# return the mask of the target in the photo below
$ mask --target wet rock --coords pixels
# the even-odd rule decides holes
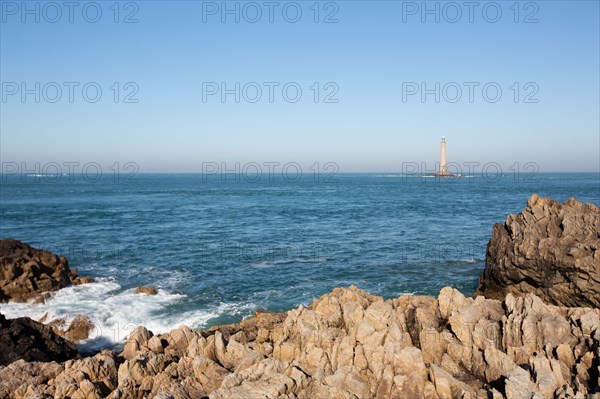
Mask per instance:
[[[157,289],[153,287],[140,286],[136,288],[135,292],[140,294],[151,295],[157,295],[158,293]]]
[[[89,334],[95,327],[86,315],[78,315],[69,323],[66,318],[60,318],[47,321],[48,315],[44,314],[38,321],[52,327],[55,333],[73,342],[77,342],[89,338]]]
[[[88,317],[84,315],[79,315],[71,322],[68,328],[64,333],[64,337],[74,342],[87,339],[91,331],[95,328],[94,324],[90,321]]]

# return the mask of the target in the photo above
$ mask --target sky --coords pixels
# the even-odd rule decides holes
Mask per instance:
[[[96,163],[107,169],[114,164],[136,163],[140,172],[201,172],[208,163],[235,169],[236,164],[279,162],[306,165],[335,163],[341,172],[399,172],[409,163],[432,170],[439,156],[439,137],[446,136],[449,162],[481,168],[490,163],[521,169],[535,165],[540,172],[600,171],[599,1],[469,2],[352,1],[242,2],[165,1],[29,2],[1,0],[0,48],[1,116],[0,156],[4,173],[15,165],[24,170],[42,170],[47,164]]]

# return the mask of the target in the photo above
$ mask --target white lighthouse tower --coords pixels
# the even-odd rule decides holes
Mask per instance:
[[[440,144],[440,164],[438,172],[433,174],[436,177],[458,178],[462,177],[461,174],[456,175],[451,173],[447,168],[446,153],[446,140],[444,136],[442,136]]]
[[[449,175],[449,174],[446,167],[446,141],[444,136],[442,136],[440,144],[441,148],[440,157],[440,162],[439,175],[444,176]]]

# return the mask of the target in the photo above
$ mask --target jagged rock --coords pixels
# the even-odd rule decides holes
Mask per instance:
[[[166,341],[168,351],[176,355],[180,355],[186,352],[191,342],[197,337],[198,333],[193,331],[187,326],[182,326],[161,337],[161,341]]]
[[[88,277],[78,277],[76,270],[70,269],[66,258],[54,254],[48,251],[37,249],[19,241],[11,239],[0,240],[0,302],[11,300],[23,302],[34,297],[37,302],[46,300],[38,295],[42,293],[57,290],[71,284],[75,285],[93,281]]]
[[[476,390],[472,387],[463,382],[456,379],[450,373],[435,365],[431,365],[430,370],[430,378],[435,387],[438,397],[443,398],[469,398],[476,399]]]
[[[517,367],[507,376],[505,388],[507,399],[542,399],[546,398],[543,394],[536,389],[534,382],[532,382],[530,373],[521,367]]]
[[[129,334],[123,351],[121,354],[125,359],[130,360],[136,357],[139,352],[144,349],[148,349],[147,345],[150,338],[153,337],[153,333],[148,330],[144,326],[140,326],[135,328],[133,332]]]
[[[73,343],[59,336],[49,327],[28,318],[7,319],[0,313],[0,366],[11,363],[19,359],[23,359],[27,361],[63,361],[75,357],[78,353]]]
[[[118,360],[112,352],[106,350],[94,356],[80,360],[68,361],[64,364],[64,371],[55,377],[51,384],[55,391],[55,397],[67,397],[98,398],[105,397],[117,388],[117,364]]]
[[[67,329],[64,333],[64,337],[74,342],[87,339],[89,337],[89,333],[95,328],[94,324],[90,321],[88,317],[84,315],[79,315],[72,321]]]
[[[533,195],[528,201],[527,206],[520,214],[508,216],[505,223],[494,225],[486,253],[486,267],[481,277],[476,295],[483,295],[489,298],[503,299],[509,292],[516,295],[534,294],[550,304],[567,306],[600,307],[600,209],[592,203],[584,204],[572,198],[563,203]]]
[[[22,359],[14,362],[5,367],[0,366],[0,399],[19,397],[18,396],[21,391],[20,397],[26,397],[25,393],[29,387],[39,387],[43,386],[58,375],[63,371],[63,367],[55,362],[46,363],[38,362],[30,362]]]

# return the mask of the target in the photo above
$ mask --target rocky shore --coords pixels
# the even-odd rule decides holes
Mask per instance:
[[[1,358],[5,365],[0,367],[0,398],[244,398],[560,398],[600,398],[600,315],[598,290],[600,221],[599,209],[591,204],[584,205],[573,199],[562,204],[533,195],[522,214],[509,216],[505,224],[495,226],[487,249],[486,266],[475,298],[469,298],[450,287],[443,288],[437,297],[407,295],[385,300],[354,287],[338,288],[305,306],[283,313],[261,312],[239,324],[218,326],[207,330],[194,330],[184,327],[157,336],[141,326],[131,333],[121,354],[106,350],[93,356],[83,357],[70,351],[69,343],[41,324],[30,321],[38,335],[18,332],[11,325],[24,322],[0,318],[2,352],[5,345],[29,351],[31,342],[19,343],[23,337],[31,335],[31,340],[53,348],[52,343],[66,348],[66,353],[41,357]]]

